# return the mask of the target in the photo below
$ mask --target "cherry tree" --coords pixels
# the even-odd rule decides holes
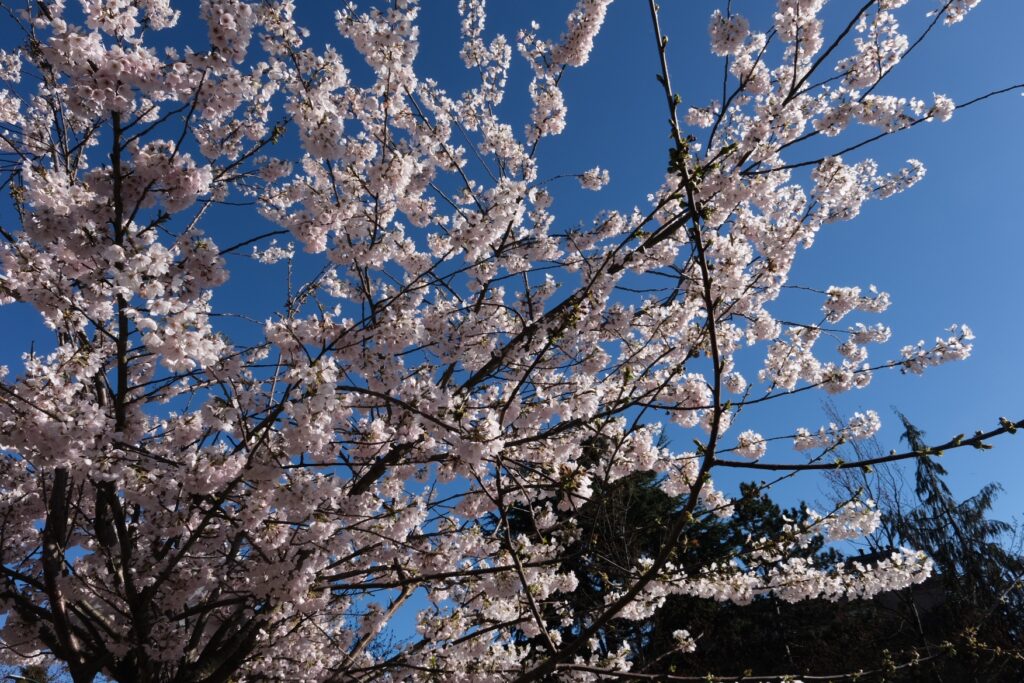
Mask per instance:
[[[295,23],[296,0],[45,0],[4,2],[5,31],[21,38],[0,53],[0,158],[13,219],[0,230],[0,302],[33,306],[56,337],[52,349],[29,349],[0,382],[0,537],[3,658],[12,665],[58,662],[75,681],[377,680],[595,680],[631,669],[629,646],[602,638],[609,619],[645,620],[673,593],[744,603],[771,593],[785,600],[863,598],[924,580],[932,563],[906,547],[866,565],[819,566],[790,552],[820,535],[831,542],[870,533],[879,522],[872,502],[855,498],[794,524],[785,537],[752,539],[741,554],[712,566],[697,566],[686,556],[687,536],[706,515],[730,516],[730,500],[711,475],[724,467],[793,472],[848,467],[832,453],[844,441],[871,437],[881,424],[872,410],[820,429],[794,421],[767,435],[751,428],[757,405],[809,389],[835,393],[865,387],[878,371],[916,372],[970,355],[972,333],[958,324],[929,344],[908,344],[897,357],[869,359],[871,348],[894,334],[883,322],[842,322],[883,313],[890,296],[862,284],[821,286],[819,318],[785,325],[772,316],[796,258],[826,225],[855,217],[864,203],[907,190],[925,174],[921,161],[886,170],[862,155],[861,148],[916,125],[947,120],[968,102],[883,94],[887,77],[922,40],[963,19],[979,0],[867,0],[828,31],[820,17],[826,0],[779,0],[770,24],[758,31],[726,3],[710,17],[710,48],[726,65],[721,100],[689,107],[654,2],[628,5],[649,15],[648,51],[661,86],[671,142],[663,181],[626,212],[600,206],[607,170],[570,169],[595,201],[588,224],[569,226],[555,212],[556,185],[541,175],[538,150],[567,126],[564,91],[587,62],[612,0],[580,0],[559,28],[529,21],[514,37],[489,32],[484,0],[459,0],[461,57],[476,85],[456,94],[417,68],[419,6],[412,0],[342,5],[323,36]],[[578,580],[559,566],[575,532],[572,511],[589,499],[594,485],[649,470],[663,491],[686,501],[666,528],[660,552],[626,571],[631,580],[590,611],[559,600]],[[242,254],[273,279],[287,263],[288,300],[256,321],[218,304],[230,288],[228,257]],[[985,442],[1023,425],[1004,420],[999,427],[932,448],[878,457],[893,462]],[[903,34],[898,19],[907,5],[934,11],[920,34]],[[528,65],[528,89],[505,92],[514,59]],[[526,102],[531,114],[525,129],[506,115],[506,96]],[[236,241],[229,226],[275,224]],[[201,46],[184,26],[198,17],[207,30]],[[359,54],[369,78],[355,77],[349,54]],[[677,632],[679,649],[698,647],[690,633]],[[513,513],[533,528],[526,536],[508,521]],[[667,424],[685,439],[659,440]],[[341,38],[351,53],[323,45]]]

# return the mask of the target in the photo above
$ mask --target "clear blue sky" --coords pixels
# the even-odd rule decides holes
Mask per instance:
[[[1018,208],[1024,140],[1019,130],[1024,99],[1012,93],[957,113],[950,123],[922,125],[847,157],[847,161],[873,156],[891,170],[908,157],[921,159],[929,169],[926,179],[906,194],[868,205],[855,221],[825,227],[812,251],[802,253],[791,282],[815,286],[875,284],[892,294],[894,304],[882,320],[894,327],[893,342],[875,350],[873,358],[895,357],[900,345],[933,338],[954,321],[968,323],[978,334],[972,359],[930,370],[924,377],[878,374],[870,388],[837,397],[844,413],[868,407],[878,410],[887,426],[881,435],[884,448],[896,448],[899,431],[888,407],[898,406],[934,440],[997,425],[997,417],[1024,418],[1021,357],[1020,260],[1024,245]],[[567,133],[541,144],[541,176],[582,171],[599,163],[611,171],[612,185],[600,195],[578,192],[567,179],[554,208],[562,223],[588,219],[601,209],[646,206],[645,196],[661,182],[668,143],[664,104],[655,76],[657,66],[646,3],[641,0],[619,0],[613,4],[588,66],[569,72],[563,82],[569,108]],[[935,91],[961,101],[1024,80],[1020,27],[1024,25],[1024,1],[985,0],[961,25],[938,29],[889,79],[880,92],[929,99]],[[707,51],[707,17],[720,3],[707,0],[662,1],[674,85],[686,104],[704,105],[720,91],[720,62]],[[1024,502],[1024,436],[1000,438],[991,452],[963,450],[945,456],[953,491],[965,496],[993,479],[1007,488],[996,509],[1004,519],[1022,513]],[[472,83],[458,60],[456,0],[425,0],[419,75],[435,77],[453,93]],[[551,38],[560,34],[573,0],[492,0],[487,34],[502,30],[511,36],[533,16]],[[214,300],[227,309],[243,306],[261,319],[284,298],[281,282],[234,259],[232,281]],[[819,393],[781,402],[749,416],[765,435],[824,423]],[[0,308],[0,323],[8,337],[0,346],[0,361],[16,368],[30,338],[43,350],[53,344],[30,312],[17,306]],[[335,31],[330,16],[341,2],[299,2],[298,19],[323,40],[338,46],[358,79],[363,64]],[[525,122],[527,69],[516,54],[505,112],[514,121]],[[261,221],[253,215],[205,225],[221,246],[262,229]],[[733,9],[750,17],[755,28],[766,27],[768,0],[734,0]],[[819,498],[821,480],[809,475],[784,489],[784,499]],[[906,27],[921,25],[938,0],[914,0],[903,14]],[[833,0],[826,17],[848,15],[860,2]],[[189,22],[195,22],[194,2],[178,2]],[[205,47],[205,33],[197,29],[189,35],[193,46]],[[12,46],[17,37],[0,28],[0,45]],[[811,316],[820,298],[801,300]],[[793,457],[776,446],[768,457]],[[14,224],[6,206],[0,216],[5,225]],[[690,440],[677,434],[680,450]]]
[[[801,254],[790,283],[817,286],[874,284],[892,294],[893,305],[881,319],[894,327],[893,341],[872,351],[874,361],[897,356],[900,345],[932,339],[955,321],[969,324],[977,335],[972,359],[931,369],[923,377],[878,372],[870,388],[835,397],[842,412],[876,408],[886,425],[879,438],[884,449],[897,448],[901,430],[889,407],[898,407],[938,443],[959,433],[996,427],[998,416],[1024,419],[1024,368],[1020,354],[1024,325],[1019,309],[1024,232],[1017,203],[1022,195],[1024,144],[1021,128],[1024,98],[1013,92],[958,112],[950,122],[921,125],[846,157],[846,161],[875,157],[884,169],[893,170],[909,157],[922,160],[929,170],[925,179],[910,191],[881,202],[869,202],[856,220],[824,227],[813,249]],[[563,82],[570,114],[565,134],[541,143],[541,177],[583,170],[599,163],[611,171],[612,184],[600,195],[574,191],[568,179],[553,208],[562,221],[587,220],[600,209],[645,206],[645,196],[663,179],[668,132],[647,5],[643,0],[619,0],[613,3],[588,65],[568,72]],[[963,22],[951,27],[938,27],[901,65],[878,92],[929,100],[936,91],[959,102],[1024,80],[1024,49],[1018,35],[1024,23],[1024,1],[984,0]],[[708,52],[707,19],[718,3],[707,0],[661,2],[674,86],[687,105],[704,105],[721,91],[721,62]],[[1000,481],[1007,491],[997,502],[996,513],[1006,519],[1024,512],[1024,437],[1003,436],[991,451],[961,450],[944,456],[951,486],[957,495],[969,495],[990,481]],[[428,0],[423,11],[421,74],[432,75],[455,92],[465,74],[456,54],[455,2]],[[827,421],[820,408],[821,392],[785,399],[745,416],[767,435],[800,426],[814,428]],[[492,2],[488,28],[514,34],[527,15],[537,17],[544,32],[558,33],[573,2]],[[522,60],[515,56],[505,111],[525,121],[524,93],[528,75]],[[805,475],[778,491],[784,500],[820,498],[822,489],[817,475]],[[763,0],[734,0],[733,9],[749,17],[754,28],[766,27],[774,3]],[[926,12],[940,3],[915,0],[902,12],[902,24],[912,37],[927,21]],[[826,33],[833,33],[862,3],[834,0],[826,11]],[[811,321],[821,299],[796,295]],[[676,433],[677,448],[690,444],[689,435]],[[780,459],[794,457],[774,446],[769,453]],[[868,137],[874,131],[865,128],[853,135]]]
[[[950,122],[921,125],[846,157],[847,162],[872,157],[890,171],[909,158],[921,159],[929,169],[926,178],[910,191],[881,202],[869,202],[856,220],[824,227],[813,249],[801,254],[790,283],[817,286],[874,284],[892,294],[893,305],[881,319],[894,327],[893,341],[872,351],[874,361],[897,356],[900,345],[932,339],[955,321],[969,324],[977,335],[972,359],[931,369],[923,377],[878,372],[869,388],[835,397],[842,412],[876,408],[886,425],[879,437],[884,449],[897,448],[901,430],[889,407],[899,407],[937,443],[962,432],[995,428],[999,416],[1024,419],[1024,368],[1020,355],[1024,323],[1020,310],[1024,232],[1017,203],[1022,195],[1024,144],[1021,128],[1024,98],[1013,92],[958,112]],[[612,5],[588,65],[570,72],[563,81],[569,109],[567,132],[542,144],[541,177],[586,169],[598,163],[611,170],[612,184],[600,195],[579,196],[580,219],[606,207],[645,206],[644,197],[663,177],[668,131],[646,1],[619,0]],[[960,102],[1024,80],[1024,49],[1018,35],[1024,23],[1024,1],[984,0],[960,25],[937,28],[889,78],[879,92],[929,100],[935,91]],[[721,62],[708,52],[707,20],[718,1],[661,2],[674,86],[687,105],[706,105],[721,89]],[[996,513],[1005,519],[1024,512],[1024,437],[1003,436],[991,451],[960,450],[943,457],[954,493],[967,496],[989,481],[1000,481],[1007,491],[997,502]],[[785,399],[747,415],[766,435],[799,426],[814,428],[827,421],[820,407],[821,392]],[[488,26],[513,32],[523,14],[539,15],[542,28],[560,30],[563,15],[574,3],[567,1],[490,3],[495,10]],[[423,40],[426,67],[453,36],[432,33],[454,11],[450,2],[427,2]],[[807,474],[779,491],[782,500],[823,498],[820,478]],[[735,0],[733,10],[748,16],[754,28],[766,27],[771,1]],[[910,35],[927,21],[925,14],[939,2],[911,1],[901,21]],[[862,4],[851,0],[833,0],[824,17],[845,19]],[[509,98],[515,102],[526,77],[521,63],[515,63]],[[796,295],[811,321],[821,298]],[[455,68],[451,47],[446,58],[436,58],[440,73]],[[793,454],[771,446],[768,455],[792,461]],[[560,196],[554,208],[560,217],[570,217]],[[691,439],[676,433],[677,447],[685,450]],[[832,34],[839,23],[834,20],[825,30]],[[864,127],[855,139],[873,134]]]

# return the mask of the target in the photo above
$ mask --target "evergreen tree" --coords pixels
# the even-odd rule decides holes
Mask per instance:
[[[1021,680],[1024,676],[1021,655],[1024,650],[1024,601],[1020,581],[1024,576],[1024,559],[1005,544],[1014,528],[1007,523],[989,518],[994,499],[1002,488],[996,483],[988,484],[973,496],[958,502],[945,481],[948,471],[932,456],[923,456],[916,460],[915,491],[919,504],[907,514],[894,518],[894,526],[904,543],[927,553],[933,560],[945,594],[942,610],[927,625],[930,636],[940,635],[947,639],[962,642],[961,653],[956,657],[958,674],[982,681],[996,680],[995,676],[1009,676],[1005,680]],[[923,433],[903,413],[898,413],[904,427],[903,439],[916,451],[927,451]]]

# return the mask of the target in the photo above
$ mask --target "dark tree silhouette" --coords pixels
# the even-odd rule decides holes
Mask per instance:
[[[789,675],[836,676],[861,672],[859,681],[1024,681],[1021,635],[1024,630],[1024,606],[1019,580],[1024,574],[1024,562],[1014,549],[1011,525],[988,517],[1000,486],[992,483],[970,498],[958,502],[946,483],[947,473],[923,440],[924,434],[900,413],[909,446],[925,455],[918,458],[912,491],[898,470],[883,472],[882,523],[862,553],[846,556],[817,539],[797,550],[797,556],[822,564],[865,563],[888,555],[896,544],[926,551],[935,563],[935,575],[923,584],[868,600],[784,602],[774,597],[760,597],[747,606],[685,596],[669,596],[662,608],[646,621],[612,620],[600,631],[597,651],[611,656],[626,642],[632,653],[635,672],[681,679],[713,673],[718,677]],[[589,502],[561,514],[573,520],[575,536],[561,568],[574,573],[580,584],[565,600],[573,606],[574,620],[566,620],[554,605],[541,606],[550,629],[569,639],[580,632],[613,594],[627,584],[638,561],[658,548],[665,530],[681,512],[681,501],[662,492],[653,473],[636,473],[613,482],[597,482]],[[673,551],[675,565],[695,569],[734,559],[757,538],[783,538],[789,525],[807,521],[805,504],[784,511],[763,492],[763,484],[744,483],[734,503],[735,515],[723,521],[698,507],[692,532]],[[505,517],[513,535],[535,536],[528,510],[512,508]],[[878,483],[869,473],[836,481],[843,498]],[[680,653],[674,634],[684,628],[697,642],[696,652]],[[544,648],[543,640],[520,635],[520,641]],[[595,459],[604,445],[596,441],[589,445]],[[878,455],[869,449],[854,456],[863,459]]]

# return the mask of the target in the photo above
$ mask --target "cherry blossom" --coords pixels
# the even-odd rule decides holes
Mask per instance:
[[[47,0],[2,17],[25,44],[0,50],[0,151],[13,222],[0,228],[0,306],[31,306],[54,336],[0,372],[2,638],[4,663],[59,662],[74,681],[271,680],[599,680],[597,671],[628,672],[636,659],[627,643],[600,641],[609,619],[649,619],[672,594],[743,603],[771,594],[785,600],[866,598],[925,580],[932,561],[907,547],[868,562],[822,567],[794,552],[813,537],[836,543],[872,532],[879,514],[868,501],[850,500],[781,538],[752,540],[723,562],[705,567],[672,552],[695,524],[735,513],[720,468],[800,470],[852,466],[829,459],[838,444],[876,434],[882,421],[870,408],[812,433],[797,415],[769,428],[755,421],[758,405],[809,389],[831,393],[864,388],[878,371],[917,372],[971,355],[973,332],[959,324],[929,345],[879,320],[891,297],[864,282],[797,284],[793,269],[820,232],[917,183],[925,173],[921,160],[888,166],[865,156],[862,128],[881,141],[927,121],[946,122],[959,105],[943,95],[888,93],[889,79],[919,36],[900,33],[905,0],[878,0],[834,27],[823,20],[824,0],[779,0],[766,27],[722,7],[697,22],[724,63],[725,92],[697,102],[679,80],[655,3],[650,3],[648,44],[670,142],[664,175],[626,203],[610,200],[605,166],[565,168],[544,147],[571,124],[568,94],[614,13],[636,11],[632,4],[579,0],[555,27],[522,18],[514,35],[494,30],[485,0],[459,0],[451,57],[467,69],[458,79],[427,72],[421,54],[420,4],[412,0],[343,4],[325,26],[300,26],[295,1]],[[580,534],[576,514],[613,481],[644,472],[681,507],[665,528],[665,544],[587,611],[564,599],[582,580],[562,564]],[[937,25],[960,22],[978,0],[946,2]],[[806,319],[790,319],[778,302],[813,297]],[[569,220],[564,195],[588,200],[586,218]],[[701,647],[699,638],[682,629],[673,635],[681,653]],[[974,445],[1011,429],[1005,426],[949,446]],[[278,296],[254,295],[254,277]]]

